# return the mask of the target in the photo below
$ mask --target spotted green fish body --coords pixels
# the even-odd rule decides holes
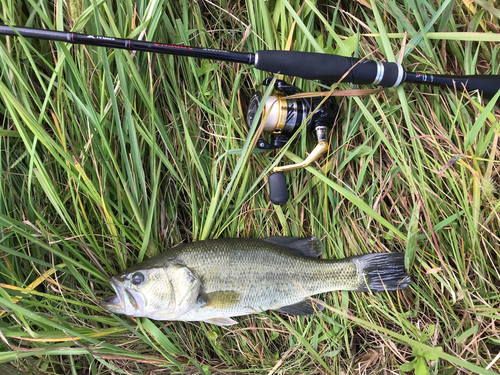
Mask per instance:
[[[363,291],[376,291],[402,289],[409,285],[410,280],[404,268],[404,254],[396,253],[363,255],[337,260],[322,260],[317,258],[321,253],[321,247],[315,238],[272,237],[267,239],[224,239],[201,241],[179,246],[138,264],[109,280],[118,295],[102,300],[101,305],[108,310],[133,316],[144,316],[159,320],[204,321],[225,326],[236,323],[231,317],[273,310],[299,315],[309,315],[322,308],[312,303],[310,296],[336,290]]]

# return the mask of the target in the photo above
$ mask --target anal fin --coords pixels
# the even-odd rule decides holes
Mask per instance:
[[[318,303],[313,300],[308,299],[294,304],[281,307],[275,311],[292,315],[304,316],[308,315],[312,315],[318,312],[323,311],[324,307]],[[323,301],[317,301],[323,303]]]

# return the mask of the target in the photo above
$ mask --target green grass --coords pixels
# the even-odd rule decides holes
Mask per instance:
[[[178,373],[263,373],[286,374],[323,373],[344,374],[375,373],[458,374],[499,372],[500,220],[498,142],[500,130],[498,109],[479,100],[477,93],[464,94],[445,89],[409,85],[366,96],[338,98],[343,117],[330,133],[330,152],[305,170],[287,172],[291,199],[283,208],[270,205],[265,182],[271,165],[301,161],[313,147],[313,139],[292,144],[278,161],[275,153],[252,153],[256,135],[249,138],[244,116],[249,96],[267,75],[244,65],[25,39],[0,38],[0,311],[0,363],[8,362],[24,371],[60,374],[150,373],[153,369]],[[2,23],[241,51],[292,48],[299,51],[324,52],[402,62],[407,70],[449,74],[499,74],[499,15],[492,0],[469,2],[406,0],[337,3],[287,0],[267,1],[138,1],[73,0],[65,2],[0,0]],[[405,251],[413,285],[401,293],[361,294],[338,292],[322,296],[328,306],[324,314],[305,318],[268,313],[238,318],[238,326],[223,328],[202,323],[157,322],[112,315],[96,304],[108,287],[108,276],[176,244],[216,237],[263,237],[277,235],[315,235],[322,239],[326,257],[334,258],[370,252]],[[307,91],[320,91],[316,83],[298,79],[292,82]],[[351,89],[349,84],[340,84],[337,90]]]

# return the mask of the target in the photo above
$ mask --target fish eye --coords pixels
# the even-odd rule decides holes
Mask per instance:
[[[145,278],[143,273],[139,272],[137,272],[132,275],[131,281],[134,285],[138,285],[144,282]]]

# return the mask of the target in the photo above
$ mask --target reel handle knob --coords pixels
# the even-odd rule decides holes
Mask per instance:
[[[268,177],[269,191],[270,199],[273,204],[278,205],[284,205],[288,201],[289,197],[289,192],[287,187],[285,175],[281,172],[274,172]]]

